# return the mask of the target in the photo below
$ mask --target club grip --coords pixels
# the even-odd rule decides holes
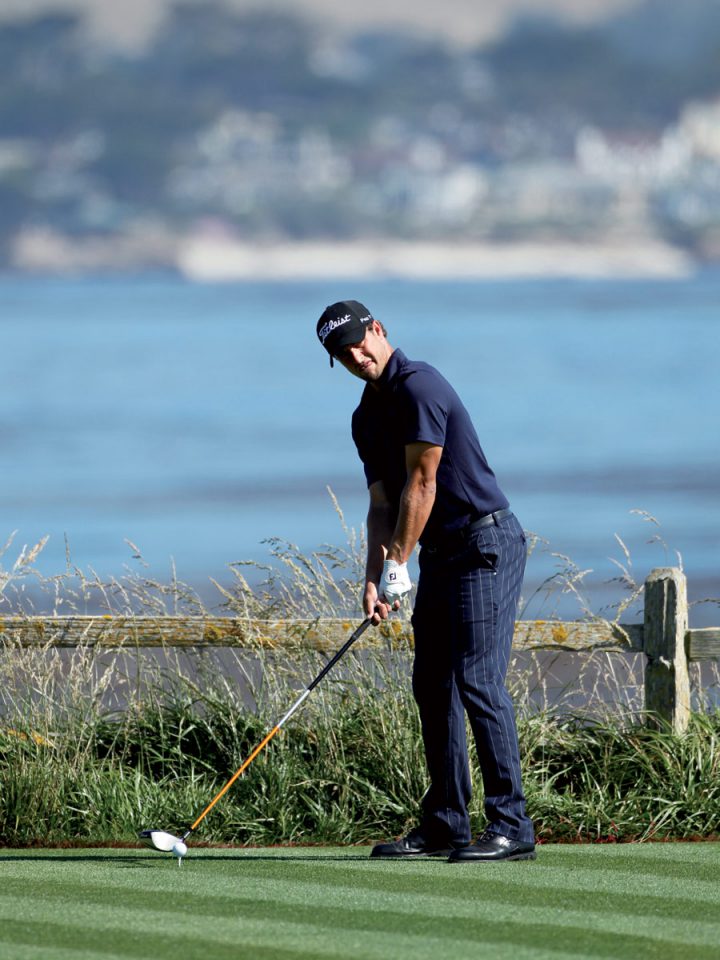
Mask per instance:
[[[307,688],[308,691],[313,690],[327,674],[337,662],[360,637],[372,623],[372,619],[369,617],[362,622],[339,650],[335,654],[322,670],[315,678]]]

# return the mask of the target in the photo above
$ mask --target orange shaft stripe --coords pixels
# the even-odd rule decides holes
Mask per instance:
[[[260,753],[280,729],[280,723],[273,728],[259,744],[236,772],[198,817],[189,830],[194,831],[200,823],[242,774],[259,753]]]

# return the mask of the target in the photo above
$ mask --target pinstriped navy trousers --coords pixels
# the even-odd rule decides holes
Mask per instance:
[[[526,542],[521,525],[512,514],[479,530],[455,550],[421,548],[420,575],[412,620],[415,639],[413,690],[420,714],[430,785],[423,799],[422,833],[465,843],[471,838],[468,808],[472,790],[468,762],[465,720],[467,714],[475,742],[483,781],[485,811],[491,830],[511,838],[530,842],[534,840],[533,822],[526,816],[514,710],[505,682],[526,558]]]

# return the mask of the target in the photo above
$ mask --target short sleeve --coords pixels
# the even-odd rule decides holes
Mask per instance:
[[[404,416],[404,444],[422,442],[445,447],[447,425],[450,403],[445,384],[441,377],[433,376],[431,372],[421,371],[409,376],[402,384],[401,391]]]
[[[362,462],[368,488],[375,482],[381,479],[380,464],[376,462],[378,458],[377,448],[367,435],[366,421],[359,408],[352,417],[352,435],[359,457]]]

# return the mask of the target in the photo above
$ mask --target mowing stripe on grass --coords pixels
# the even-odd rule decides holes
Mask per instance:
[[[436,960],[438,952],[460,958],[504,958],[601,957],[635,960],[716,960],[720,933],[720,844],[670,845],[659,847],[543,847],[535,863],[449,865],[438,861],[368,861],[366,850],[299,849],[255,851],[194,850],[181,870],[172,858],[131,851],[0,851],[0,956],[63,960],[69,950],[91,958],[163,958],[252,957],[261,960],[307,960],[312,957]]]
[[[535,907],[545,912],[549,908],[586,914],[650,917],[685,921],[702,902],[711,908],[717,904],[717,885],[706,881],[699,897],[697,882],[692,892],[686,889],[674,896],[606,890],[600,878],[591,889],[580,891],[567,885],[567,879],[555,871],[559,881],[548,888],[546,872],[543,885],[508,881],[502,875],[496,879],[490,873],[474,878],[474,896],[467,897],[467,884],[449,884],[443,875],[429,877],[403,876],[386,868],[375,866],[375,877],[345,876],[342,883],[308,879],[300,869],[295,880],[254,878],[250,895],[233,889],[233,894],[192,892],[194,909],[208,916],[224,916],[230,908],[247,901],[252,912],[258,900],[273,904],[273,910],[282,910],[285,905],[302,907],[315,902],[325,902],[327,886],[331,886],[333,903],[343,910],[374,909],[382,892],[384,909],[410,913],[421,911],[428,916],[441,916],[476,917],[475,901],[481,896],[484,904],[496,903],[500,908],[520,895],[527,911]],[[59,877],[46,877],[41,887],[45,903],[68,900],[102,908],[113,897],[131,909],[146,910],[157,885],[153,883],[134,883],[131,889],[111,882],[100,887],[93,884],[68,881]],[[25,897],[28,883],[21,878],[5,876],[0,898]],[[720,919],[706,916],[702,922],[720,924]],[[427,892],[428,882],[435,892]]]
[[[555,936],[572,942],[592,929],[608,939],[606,932],[609,913],[600,910],[594,913],[565,909],[558,918],[545,908],[523,906],[520,931],[516,905],[495,901],[490,921],[487,910],[478,910],[477,902],[465,906],[438,904],[425,897],[411,909],[394,902],[379,908],[377,901],[351,905],[317,907],[316,897],[309,897],[305,883],[301,888],[294,898],[276,891],[278,901],[256,902],[254,896],[223,898],[211,908],[198,904],[196,910],[213,929],[207,936],[214,942],[233,942],[237,917],[241,917],[245,935],[255,938],[271,926],[286,933],[289,940],[296,936],[302,940],[324,928],[331,928],[335,937],[355,932],[392,937],[398,931],[406,927],[408,939],[431,938],[438,934],[438,924],[447,919],[452,921],[450,936],[455,944],[476,942],[480,933],[485,942],[497,940],[497,924],[502,923],[502,941],[524,943],[531,929],[541,942],[547,939],[548,926],[555,928]],[[136,903],[119,906],[117,897],[111,898],[114,905],[82,902],[71,889],[67,894],[43,898],[44,922],[56,929],[55,942],[65,942],[60,930],[67,927],[80,928],[86,937],[91,930],[119,933],[138,926],[163,933],[165,940],[188,940],[196,936],[197,924],[195,917],[177,917],[175,909],[169,906],[160,910]],[[640,956],[645,941],[678,942],[700,946],[718,941],[719,925],[694,921],[671,922],[657,914],[649,916],[629,914],[631,929],[620,921],[615,923],[622,936],[612,935],[612,952],[623,956],[626,947]],[[26,908],[27,900],[18,896],[3,896],[0,900],[0,917],[10,924],[20,917],[25,925],[36,923],[36,906],[32,915]],[[2,936],[9,936],[4,923]]]

